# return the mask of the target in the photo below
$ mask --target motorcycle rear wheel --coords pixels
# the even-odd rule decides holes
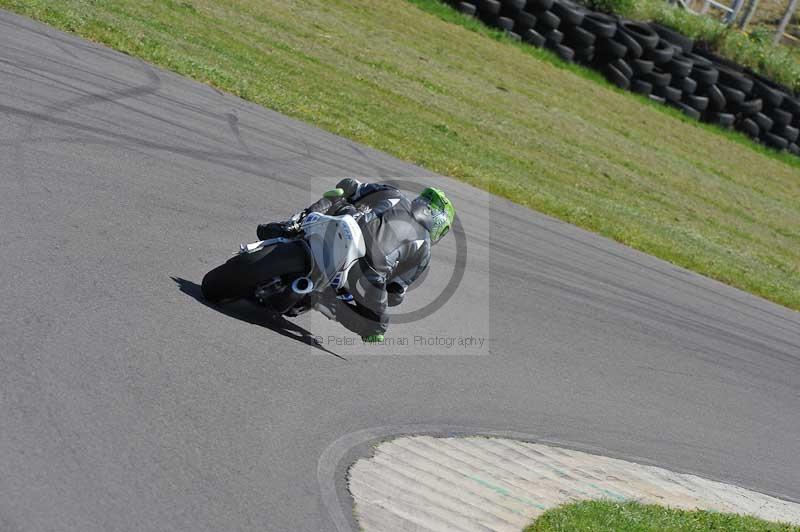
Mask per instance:
[[[309,259],[305,249],[300,243],[285,243],[268,247],[255,252],[236,255],[224,264],[210,271],[204,276],[201,287],[204,298],[213,303],[239,299],[252,296],[257,286],[277,276],[289,279],[304,275],[309,271]]]

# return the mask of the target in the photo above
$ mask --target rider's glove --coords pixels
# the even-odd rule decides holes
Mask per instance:
[[[384,341],[384,335],[382,334],[376,334],[374,335],[366,336],[362,336],[362,341],[365,343],[379,343]]]

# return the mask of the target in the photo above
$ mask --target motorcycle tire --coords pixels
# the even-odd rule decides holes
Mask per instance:
[[[277,276],[295,277],[305,275],[309,270],[310,264],[305,248],[299,243],[290,243],[271,246],[253,253],[248,253],[236,255],[225,263],[209,272],[204,276],[201,287],[204,298],[213,303],[244,298],[251,296],[258,285]]]

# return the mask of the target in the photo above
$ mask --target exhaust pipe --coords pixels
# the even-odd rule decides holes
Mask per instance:
[[[314,289],[314,285],[312,280],[308,277],[299,277],[292,282],[291,287],[292,291],[296,294],[303,295],[310,293]]]

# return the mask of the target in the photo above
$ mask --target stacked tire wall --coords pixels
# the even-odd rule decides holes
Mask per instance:
[[[566,61],[579,63],[598,70],[616,86],[647,96],[651,99],[674,107],[693,118],[743,132],[758,142],[799,155],[798,137],[800,133],[800,100],[787,88],[695,45],[692,39],[659,24],[636,22],[592,11],[569,0],[450,0],[460,12],[478,17],[487,24],[505,31],[511,38],[549,49]]]

